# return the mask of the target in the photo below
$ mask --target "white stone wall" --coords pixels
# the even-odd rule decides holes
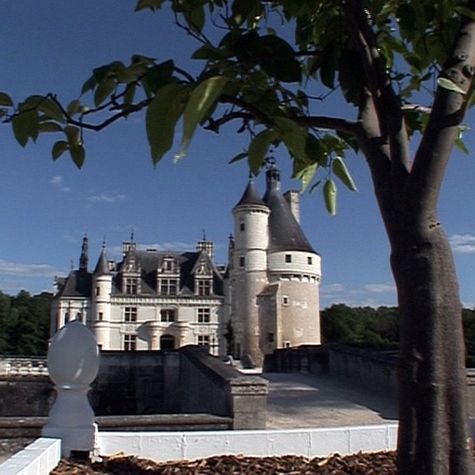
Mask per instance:
[[[321,273],[321,259],[318,254],[300,251],[286,251],[280,252],[269,253],[268,257],[269,273],[272,274],[286,274],[291,275],[298,274],[307,275],[314,278],[320,279]],[[291,255],[291,262],[286,262],[286,256]],[[309,264],[309,259],[311,260],[311,264]]]

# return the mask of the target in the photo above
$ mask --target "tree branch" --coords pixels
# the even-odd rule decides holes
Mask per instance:
[[[446,166],[450,157],[453,145],[458,133],[458,128],[464,117],[468,99],[471,90],[475,68],[475,20],[464,17],[450,54],[439,76],[449,79],[465,92],[465,94],[449,90],[438,86],[428,123],[422,140],[415,156],[411,174],[411,181],[410,198],[417,198],[417,205],[421,208],[435,209]],[[471,0],[467,6],[475,13],[475,0]]]
[[[388,136],[393,168],[393,172],[397,174],[404,174],[409,170],[410,164],[408,149],[408,140],[400,100],[392,87],[390,78],[386,71],[385,63],[379,52],[376,36],[370,25],[364,8],[360,0],[346,0],[344,3],[345,11],[354,45],[356,46],[363,64],[367,80],[368,88],[372,96],[379,122],[381,136]]]

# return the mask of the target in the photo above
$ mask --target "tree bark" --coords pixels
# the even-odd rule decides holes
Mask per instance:
[[[397,287],[400,313],[399,400],[398,470],[400,474],[465,474],[474,474],[473,456],[470,450],[466,396],[465,354],[462,325],[462,309],[458,294],[458,283],[448,240],[440,226],[429,223],[425,228],[426,232],[410,232],[407,227],[411,213],[407,211],[401,220],[406,231],[402,234],[399,226],[394,226],[388,231],[392,244],[391,264]]]

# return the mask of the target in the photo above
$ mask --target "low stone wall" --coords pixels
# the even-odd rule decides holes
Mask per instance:
[[[0,375],[0,416],[46,416],[51,406],[55,399],[55,393],[54,386],[48,376],[32,375],[18,376],[20,375],[10,376]]]
[[[373,391],[378,392],[386,396],[397,398],[397,352],[391,351],[369,351],[340,345],[330,346],[326,347],[329,354],[329,371],[330,375],[338,378],[347,380],[367,388],[371,387]]]
[[[294,372],[316,374],[324,374],[328,372],[328,353],[322,345],[303,345],[296,348],[284,348],[275,350],[272,355],[265,355],[264,370],[266,372],[296,373]]]
[[[171,413],[180,411],[180,404],[178,390],[179,352],[143,351],[128,352],[112,351],[103,351],[101,354],[99,374],[93,384],[89,397],[96,415],[118,415]]]
[[[233,429],[265,429],[267,414],[268,381],[256,376],[245,376],[229,365],[210,355],[207,350],[198,347],[190,346],[181,349],[180,380],[182,390],[181,397],[181,412],[190,413],[203,411],[214,415],[233,417]]]
[[[190,346],[168,352],[156,351],[137,351],[133,352],[107,351],[101,352],[99,373],[89,393],[89,398],[96,416],[170,414],[207,414],[224,417],[225,421],[211,420],[206,423],[215,428],[264,428],[266,419],[267,381],[254,376],[244,376],[235,369],[209,354],[206,348]],[[55,397],[54,387],[48,376],[0,376],[0,417],[47,416]]]

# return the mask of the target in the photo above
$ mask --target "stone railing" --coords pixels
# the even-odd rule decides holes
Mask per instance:
[[[194,346],[180,348],[180,385],[183,389],[181,396],[181,410],[185,413],[205,412],[213,415],[232,417],[233,423],[233,429],[264,429],[266,425],[267,409],[268,382],[260,377],[242,374],[234,368],[225,364],[217,358],[210,355],[206,349]]]
[[[0,357],[0,376],[38,375],[48,375],[47,361],[46,357]]]

